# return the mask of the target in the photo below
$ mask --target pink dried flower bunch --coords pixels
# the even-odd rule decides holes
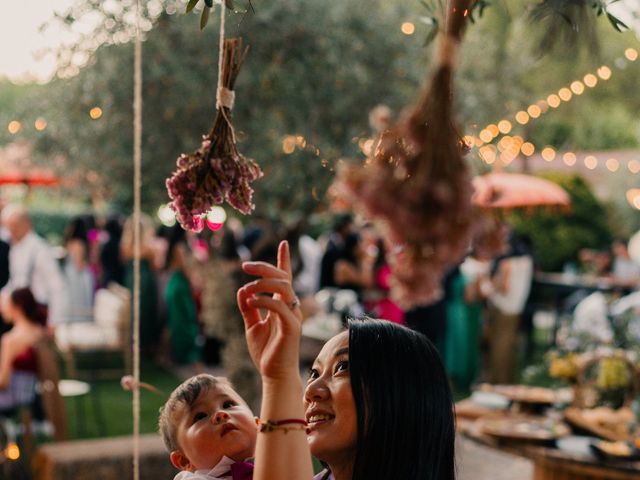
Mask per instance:
[[[177,169],[166,182],[167,190],[172,201],[170,205],[176,214],[178,222],[186,229],[200,231],[204,226],[203,218],[213,205],[225,202],[243,214],[249,214],[253,209],[251,182],[263,176],[263,172],[255,162],[239,153],[231,120],[231,103],[218,106],[216,119],[210,132],[204,137],[200,148],[190,154],[181,154],[177,160]],[[220,73],[221,87],[232,93],[237,76],[248,49],[242,49],[242,39],[226,39],[224,43],[223,50],[222,69]]]
[[[263,175],[261,169],[254,161],[243,156],[236,150],[232,154],[216,156],[212,149],[213,142],[206,136],[199,149],[190,154],[181,154],[177,161],[177,169],[166,182],[172,208],[176,213],[177,221],[186,229],[199,230],[200,223],[196,217],[200,215],[205,215],[213,205],[222,203],[226,200],[231,206],[244,214],[249,214],[254,208],[252,201],[253,190],[249,184]]]
[[[469,248],[473,216],[471,202],[472,189],[468,169],[464,157],[466,150],[454,123],[451,101],[451,67],[443,66],[438,70],[429,88],[415,107],[398,126],[382,134],[372,158],[363,165],[349,166],[339,172],[337,190],[345,192],[356,208],[381,225],[387,242],[393,246],[389,259],[393,274],[391,295],[405,307],[432,302],[439,297],[441,279],[448,269],[460,261]]]

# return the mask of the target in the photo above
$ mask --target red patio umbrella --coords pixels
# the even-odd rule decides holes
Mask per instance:
[[[29,186],[53,186],[61,184],[61,179],[50,173],[38,172],[23,173],[13,172],[0,173],[0,185],[18,185],[23,184]]]
[[[472,181],[475,190],[472,200],[474,205],[485,208],[512,208],[542,206],[555,206],[568,207],[570,203],[570,196],[562,187],[548,180],[523,174],[500,172],[494,172],[484,175],[475,177]]]

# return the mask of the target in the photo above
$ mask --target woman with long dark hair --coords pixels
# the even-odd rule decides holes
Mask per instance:
[[[2,298],[2,312],[4,319],[12,325],[11,329],[0,338],[0,411],[5,411],[21,405],[28,405],[34,400],[37,368],[34,345],[45,336],[46,315],[42,306],[36,302],[32,293],[29,288],[21,288],[14,291]]]
[[[348,329],[327,342],[313,364],[304,393],[304,407],[295,396],[302,393],[298,368],[301,315],[299,304],[291,287],[287,244],[280,245],[278,267],[260,262],[244,263],[245,272],[261,277],[238,291],[238,303],[245,319],[247,343],[263,380],[262,421],[276,428],[263,428],[257,442],[255,480],[283,478],[307,480],[311,477],[307,446],[328,468],[315,478],[342,480],[394,480],[399,479],[451,480],[455,479],[454,448],[455,434],[452,397],[444,369],[435,348],[424,336],[397,324],[375,320],[351,321]],[[307,440],[295,431],[300,419],[307,424]],[[269,312],[263,317],[260,309]]]

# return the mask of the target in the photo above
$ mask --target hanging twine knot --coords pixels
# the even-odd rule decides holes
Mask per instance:
[[[234,106],[235,100],[235,93],[234,91],[222,86],[217,89],[216,101],[216,105],[218,109],[225,108],[232,110]]]
[[[121,378],[120,384],[124,391],[133,391],[137,388],[143,388],[159,395],[163,395],[162,391],[150,384],[142,382],[136,382],[135,378],[131,375],[126,375]]]

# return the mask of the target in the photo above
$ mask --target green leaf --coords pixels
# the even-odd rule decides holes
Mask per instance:
[[[612,25],[617,31],[622,32],[623,30],[627,30],[629,28],[626,24],[616,17],[609,13],[607,13],[607,17]]]
[[[192,11],[195,7],[199,1],[200,0],[189,0],[189,1],[186,8],[186,13],[188,13]]]
[[[209,19],[210,9],[211,8],[205,7],[202,12],[201,18],[200,21],[200,30],[204,29],[207,24]]]

